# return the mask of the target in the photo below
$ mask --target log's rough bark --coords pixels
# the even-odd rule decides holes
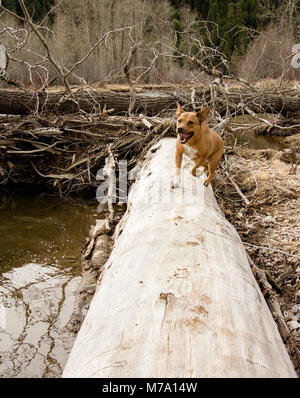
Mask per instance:
[[[62,377],[175,377],[297,377],[274,320],[251,271],[245,250],[237,233],[231,224],[223,217],[214,197],[211,187],[204,188],[204,175],[197,179],[189,173],[191,163],[185,159],[182,184],[180,188],[171,189],[174,166],[175,138],[165,138],[150,150],[129,196],[128,209],[118,226],[113,250],[105,266],[87,315],[77,337]]]
[[[253,111],[260,113],[271,113],[278,112],[282,113],[291,112],[298,112],[300,105],[300,98],[299,93],[293,96],[284,94],[267,94],[262,93],[254,95],[255,94],[229,93],[226,99],[222,97],[216,101],[216,107],[222,114],[222,107],[225,109],[228,104],[230,110],[235,111],[237,110],[240,104],[245,104]]]
[[[43,111],[51,113],[76,113],[80,109],[86,112],[93,112],[97,111],[105,105],[107,109],[114,108],[116,113],[128,112],[130,104],[130,93],[126,92],[94,91],[87,91],[81,89],[71,94],[66,92],[59,92],[55,93],[51,92],[25,92],[14,90],[0,90],[0,114],[9,114],[24,115],[38,110],[39,112]],[[281,94],[245,94],[237,92],[233,92],[226,95],[219,95],[215,104],[216,110],[222,114],[226,112],[227,107],[236,113],[241,112],[243,108],[241,104],[247,105],[252,110],[258,112],[297,112],[300,108],[300,96],[295,94],[293,96]],[[131,110],[137,113],[141,113],[152,116],[159,113],[168,108],[173,109],[177,101],[187,102],[186,98],[190,98],[190,93],[170,92],[164,92],[154,91],[152,92],[136,93],[134,108]],[[194,99],[200,106],[203,101],[203,92],[198,92]]]
[[[97,92],[80,90],[76,93],[72,93],[71,97],[69,93],[64,92],[54,93],[44,93],[46,92],[35,93],[7,90],[0,90],[0,114],[9,114],[22,115],[31,113],[37,110],[52,113],[76,113],[80,109],[88,113],[97,111],[105,105],[107,109],[114,108],[116,113],[127,112],[130,104],[130,97],[129,93],[120,92],[98,91]],[[154,115],[160,112],[164,109],[170,106],[174,107],[179,98],[173,95],[159,92],[137,93],[134,111],[144,113],[148,115]]]

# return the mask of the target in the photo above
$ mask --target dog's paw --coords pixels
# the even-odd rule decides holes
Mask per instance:
[[[173,181],[171,184],[171,188],[174,189],[181,187],[180,186],[180,182],[176,181]]]
[[[171,188],[174,189],[179,188],[181,184],[181,180],[180,176],[175,176],[172,182],[171,183]]]
[[[208,186],[210,183],[209,179],[207,178],[204,182],[204,186],[207,187],[208,187]]]
[[[202,167],[196,170],[196,177],[199,178],[202,176],[205,171],[204,167]]]

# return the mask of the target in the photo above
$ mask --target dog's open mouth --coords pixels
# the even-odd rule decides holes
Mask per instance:
[[[183,144],[187,142],[194,134],[194,132],[190,132],[188,133],[179,133],[180,143]]]

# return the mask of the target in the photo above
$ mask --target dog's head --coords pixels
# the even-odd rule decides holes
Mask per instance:
[[[177,121],[177,132],[179,136],[180,143],[183,144],[187,143],[192,138],[197,136],[201,131],[201,125],[206,119],[209,113],[210,109],[209,107],[204,107],[201,111],[197,112],[184,112],[179,103],[177,103],[177,109],[176,113]]]

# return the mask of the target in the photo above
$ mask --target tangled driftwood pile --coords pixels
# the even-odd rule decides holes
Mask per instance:
[[[32,183],[42,182],[55,187],[62,193],[71,193],[93,188],[97,185],[96,176],[97,172],[104,164],[104,160],[108,153],[108,145],[112,143],[111,150],[118,159],[129,159],[128,163],[129,167],[133,167],[138,157],[154,142],[166,134],[170,134],[174,131],[172,122],[168,119],[164,120],[158,118],[139,116],[131,117],[92,115],[75,114],[71,115],[47,115],[41,114],[24,117],[2,117],[0,128],[0,172],[2,184],[9,182]]]

